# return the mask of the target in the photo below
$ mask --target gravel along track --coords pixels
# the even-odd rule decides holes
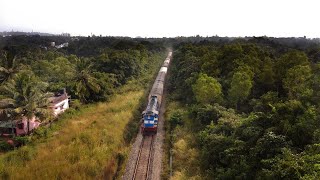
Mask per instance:
[[[139,152],[143,137],[141,133],[142,132],[139,132],[133,145],[131,149],[131,151],[129,155],[129,158],[127,163],[125,172],[122,179],[124,180],[128,180],[132,179],[134,173],[135,167]]]
[[[151,160],[152,158],[154,136],[144,136],[140,147],[137,159],[133,176],[132,180],[138,180],[149,179],[149,178],[150,172],[149,174]]]

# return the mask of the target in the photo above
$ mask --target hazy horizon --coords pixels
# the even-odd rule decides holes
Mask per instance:
[[[63,33],[69,33],[73,36],[86,36],[91,34],[104,36],[155,37],[202,36],[240,37],[251,36],[286,37],[296,37],[319,38],[320,26],[316,19],[320,16],[320,11],[318,11],[319,3],[314,0],[300,2],[296,0],[292,1],[283,1],[279,2],[275,0],[258,2],[253,0],[245,0],[241,2],[233,0],[217,1],[199,0],[195,2],[189,1],[176,1],[172,2],[168,0],[158,1],[139,0],[135,1],[121,0],[102,1],[98,0],[85,1],[85,0],[75,2],[59,0],[53,2],[49,1],[31,0],[27,1],[11,0],[0,0],[1,4],[0,9],[0,31],[11,31],[38,32],[58,34]]]

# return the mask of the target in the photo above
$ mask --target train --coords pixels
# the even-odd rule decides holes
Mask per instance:
[[[153,134],[157,133],[160,110],[163,94],[164,85],[167,72],[172,56],[172,52],[170,51],[167,56],[162,65],[160,69],[153,85],[148,97],[148,103],[146,108],[142,113],[141,118],[142,116],[141,122],[142,120],[141,127],[141,131],[143,135]]]

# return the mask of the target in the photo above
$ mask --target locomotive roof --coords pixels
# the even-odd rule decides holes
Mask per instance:
[[[145,111],[150,112],[156,111],[157,105],[157,97],[156,96],[152,96],[152,97],[148,104],[147,109],[147,110]]]

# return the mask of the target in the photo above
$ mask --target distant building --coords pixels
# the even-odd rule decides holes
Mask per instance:
[[[55,46],[55,42],[50,42],[51,47],[54,47]]]
[[[68,37],[70,37],[70,33],[62,33],[61,36]]]
[[[64,48],[64,47],[68,47],[68,43],[65,43],[55,46],[57,49]]]

